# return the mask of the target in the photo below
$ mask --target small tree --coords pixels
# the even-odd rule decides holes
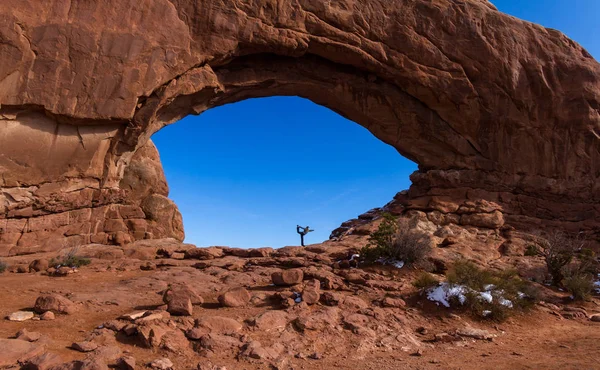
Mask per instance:
[[[430,237],[425,233],[415,228],[411,228],[407,219],[403,218],[399,219],[388,213],[383,213],[383,220],[376,231],[370,234],[368,245],[362,249],[361,254],[362,258],[368,262],[373,262],[381,258],[398,260],[410,264],[422,261],[430,251]]]
[[[582,250],[585,242],[580,238],[572,238],[562,231],[553,231],[545,237],[536,236],[538,254],[544,257],[548,272],[551,276],[553,285],[560,286],[565,278],[565,269],[573,260],[577,252]]]

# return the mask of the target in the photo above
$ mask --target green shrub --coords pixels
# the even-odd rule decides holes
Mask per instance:
[[[0,273],[2,273],[6,271],[8,267],[8,264],[2,261],[0,261]]]
[[[65,256],[60,258],[56,258],[51,259],[49,265],[56,268],[61,266],[74,267],[78,268],[90,264],[91,260],[88,258],[77,256],[78,248],[74,248]]]
[[[583,300],[589,299],[592,293],[595,288],[594,283],[594,275],[584,273],[577,271],[565,277],[563,281],[563,285],[568,292],[572,295],[573,299],[578,301]]]
[[[428,289],[436,286],[440,283],[439,282],[437,278],[431,274],[426,272],[421,272],[413,282],[412,285],[419,289]]]
[[[537,246],[532,244],[533,245],[528,245],[524,253],[525,256],[533,257],[540,256],[540,252]]]
[[[430,238],[427,234],[417,229],[410,227],[408,220],[402,218],[398,220],[386,212],[383,216],[383,220],[376,231],[372,233],[369,238],[369,244],[361,250],[361,258],[367,262],[371,263],[381,259],[389,259],[402,261],[406,264],[413,264],[422,261],[431,252]]]
[[[494,271],[480,268],[470,261],[462,260],[456,262],[447,275],[448,284],[465,287],[464,302],[458,301],[458,297],[451,297],[450,305],[454,307],[462,307],[468,310],[474,315],[483,319],[499,321],[503,321],[517,309],[524,309],[529,307],[539,300],[540,296],[539,289],[532,284],[520,278],[516,270]],[[491,301],[484,299],[481,294],[491,295]]]

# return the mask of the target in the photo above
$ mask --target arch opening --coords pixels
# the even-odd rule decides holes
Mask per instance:
[[[249,99],[211,109],[198,116],[189,116],[157,132],[152,139],[158,150],[170,190],[169,197],[174,201],[182,215],[185,232],[185,241],[199,246],[218,245],[247,248],[267,246],[280,247],[300,244],[295,225],[309,226],[316,231],[307,236],[307,243],[319,243],[329,238],[330,233],[342,223],[370,209],[381,206],[391,200],[397,192],[410,186],[409,175],[416,170],[416,164],[398,154],[394,148],[381,142],[363,127],[322,106],[302,98],[287,96],[277,96],[265,98]]]

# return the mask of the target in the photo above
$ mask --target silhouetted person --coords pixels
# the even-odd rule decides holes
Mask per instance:
[[[297,226],[297,233],[300,234],[301,240],[301,246],[305,247],[304,242],[304,236],[310,232],[312,232],[315,230],[312,230],[308,227],[310,226],[302,227],[298,225]]]

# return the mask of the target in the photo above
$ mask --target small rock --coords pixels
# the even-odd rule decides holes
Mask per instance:
[[[300,269],[291,269],[287,270],[279,271],[273,273],[271,277],[273,282],[277,286],[290,286],[298,284],[302,282],[304,277],[303,271]]]
[[[480,329],[473,328],[468,326],[462,329],[457,330],[456,334],[460,335],[458,336],[468,337],[480,340],[489,340],[494,339],[495,335],[489,333],[488,331]]]
[[[136,361],[134,357],[130,356],[123,356],[118,360],[117,365],[120,370],[133,370],[135,369]]]
[[[418,350],[412,353],[411,352],[411,356],[414,356],[419,357],[423,356],[423,351],[422,349],[418,349]]]
[[[455,341],[455,338],[449,334],[447,333],[439,333],[434,335],[435,342],[448,343]]]
[[[416,332],[422,335],[426,335],[428,332],[428,330],[424,327],[420,327],[416,329]]]
[[[595,314],[590,317],[590,320],[593,322],[600,322],[600,314]]]
[[[173,364],[170,359],[166,358],[160,358],[162,359],[157,359],[153,361],[149,364],[150,368],[157,370],[169,370],[173,369]]]
[[[248,291],[244,288],[240,287],[241,288],[235,288],[230,290],[223,294],[218,297],[218,301],[225,307],[241,307],[247,305],[251,297]]]
[[[148,261],[139,266],[142,271],[151,271],[156,270],[157,267],[156,264],[153,263],[149,261]]]
[[[406,304],[404,300],[399,298],[386,297],[382,302],[383,307],[385,307],[402,308],[406,306]]]
[[[163,302],[168,305],[167,311],[174,315],[191,316],[193,312],[192,302],[195,301],[203,304],[203,299],[199,296],[185,284],[180,284],[178,285],[173,285],[166,290],[163,295]]]
[[[54,320],[55,319],[55,315],[52,311],[48,311],[40,315],[40,319],[46,321]]]
[[[38,313],[43,313],[47,311],[51,311],[57,313],[70,314],[76,311],[76,306],[73,302],[66,298],[60,295],[56,294],[46,294],[38,297],[35,303],[34,310]]]
[[[89,341],[85,341],[83,342],[78,342],[71,344],[71,348],[80,352],[91,352],[98,348],[98,344]]]
[[[136,311],[120,316],[119,318],[133,321],[144,316],[147,312],[148,311]]]
[[[29,360],[22,365],[21,370],[45,370],[56,369],[59,365],[63,363],[62,358],[58,355],[50,352],[46,352]]]
[[[322,359],[322,355],[320,354],[321,353],[315,352],[310,355],[309,356],[310,359],[318,360]]]
[[[30,342],[34,342],[38,341],[41,337],[42,335],[38,332],[31,332],[24,328],[23,328],[15,335],[16,339],[22,340]]]
[[[49,268],[49,264],[48,260],[44,259],[36,259],[29,264],[29,272],[38,272],[47,270]]]
[[[20,322],[32,319],[35,316],[33,312],[25,311],[19,311],[12,313],[8,316],[7,315],[7,320],[12,321],[16,321]]]

